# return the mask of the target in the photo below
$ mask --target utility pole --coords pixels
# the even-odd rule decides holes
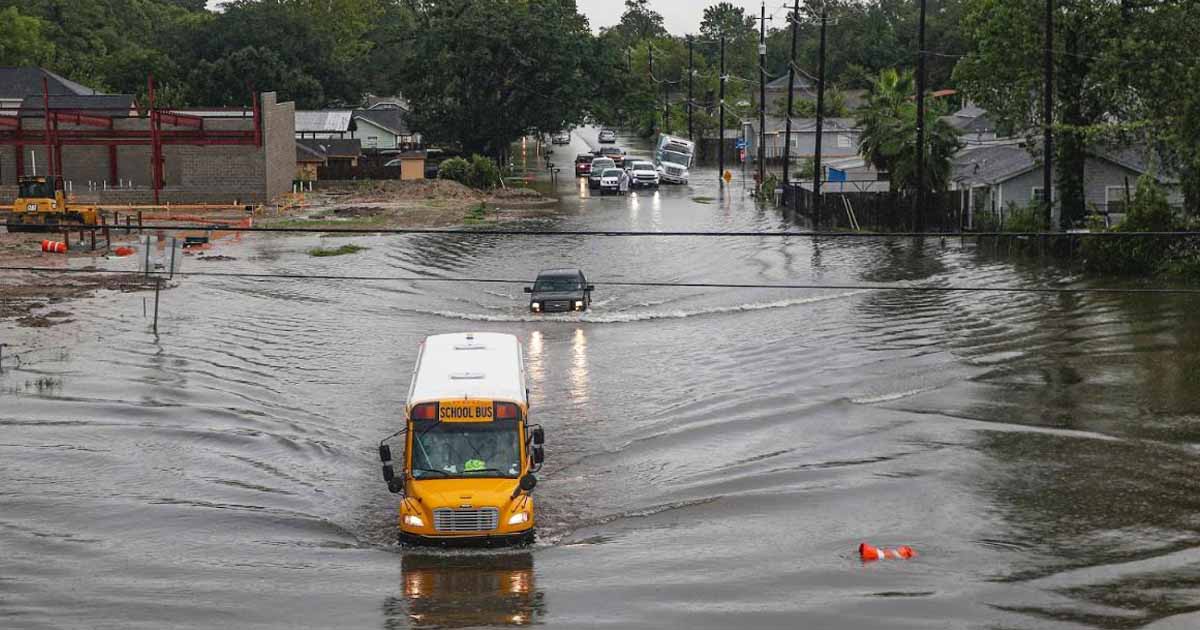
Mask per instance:
[[[727,78],[725,72],[725,60],[726,38],[722,34],[720,45],[720,66],[719,109],[719,139],[718,150],[719,172],[718,174],[721,187],[724,187],[725,160],[724,161],[725,137],[725,96],[726,92],[725,87]]]
[[[925,193],[925,171],[926,167],[925,150],[925,113],[926,67],[925,60],[926,0],[921,0],[918,34],[917,114],[917,165],[916,169],[917,187],[913,221],[913,232],[920,232],[924,230]]]
[[[787,103],[787,117],[785,125],[785,134],[783,154],[783,184],[787,192],[790,179],[790,142],[792,135],[792,118],[794,111],[795,62],[798,32],[799,10],[799,0],[795,0],[794,7],[791,17],[791,53],[789,59],[789,73]]]
[[[814,185],[813,199],[814,203],[814,226],[819,227],[822,213],[822,194],[823,180],[822,157],[825,83],[825,56],[827,39],[826,35],[827,25],[827,6],[823,1],[820,17],[820,42],[818,54],[818,71],[815,140],[814,167],[813,181]]]
[[[693,84],[694,74],[693,39],[690,34],[687,38],[688,44],[688,57],[689,61],[688,78],[688,104],[687,108],[688,118],[688,136],[690,141],[694,141],[693,114]]]
[[[766,15],[764,0],[761,5],[759,56],[760,91],[759,105],[758,164],[757,174],[759,187],[765,180],[765,159],[766,155],[765,146],[765,123],[766,93],[765,89],[766,79],[765,69],[766,57],[765,24],[768,19]]]
[[[1043,186],[1044,224],[1052,230],[1053,208],[1053,128],[1052,130],[1054,101],[1053,92],[1053,82],[1054,0],[1046,0],[1044,67],[1044,109],[1043,114],[1044,136],[1043,161]]]
[[[664,133],[671,134],[670,115],[670,83],[665,81],[664,82]]]

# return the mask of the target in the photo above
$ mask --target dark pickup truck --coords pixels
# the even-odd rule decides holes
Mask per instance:
[[[591,302],[591,296],[594,286],[588,284],[582,271],[578,269],[555,269],[540,272],[533,287],[525,287],[524,291],[530,295],[530,311],[536,313],[578,312],[587,310]]]

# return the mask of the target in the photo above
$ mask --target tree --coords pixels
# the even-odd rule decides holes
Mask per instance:
[[[50,61],[54,53],[54,45],[44,37],[45,22],[37,18],[23,15],[15,6],[0,11],[0,66],[41,66]]]
[[[912,73],[891,69],[881,72],[874,82],[868,105],[859,113],[857,124],[861,130],[859,153],[880,171],[888,173],[893,191],[911,192],[917,190],[917,175],[918,149],[916,139],[917,113],[916,109],[914,79]],[[935,102],[926,110],[925,125],[926,132],[924,185],[927,190],[946,190],[950,181],[953,155],[963,146],[956,130],[940,118],[945,114],[940,103]]]
[[[662,15],[649,8],[649,0],[625,0],[625,11],[617,25],[609,29],[619,40],[626,47],[651,38],[667,36]]]
[[[419,18],[421,25],[412,36],[410,61],[394,70],[414,109],[414,124],[433,140],[459,144],[466,150],[492,156],[501,156],[512,142],[530,131],[554,131],[582,121],[595,85],[606,83],[617,69],[608,65],[612,58],[602,55],[584,17],[579,14],[573,0],[497,0],[486,2],[451,0],[423,5]]]

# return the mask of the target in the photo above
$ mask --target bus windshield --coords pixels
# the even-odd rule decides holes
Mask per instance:
[[[465,423],[429,421],[413,421],[412,478],[417,479],[479,477],[519,478],[520,473],[519,436],[517,420],[495,420],[491,422]]]

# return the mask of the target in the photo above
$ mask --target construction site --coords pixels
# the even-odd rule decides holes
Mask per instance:
[[[87,89],[42,69],[4,68],[0,73],[14,75],[0,98],[0,207],[9,208],[24,193],[18,184],[39,176],[59,191],[70,205],[95,208],[102,224],[119,213],[128,216],[138,213],[219,212],[272,203],[291,190],[296,168],[294,104],[277,102],[274,92],[247,94],[248,107],[167,109],[156,103],[154,81],[149,81],[147,102],[141,104],[134,96],[85,93]]]

